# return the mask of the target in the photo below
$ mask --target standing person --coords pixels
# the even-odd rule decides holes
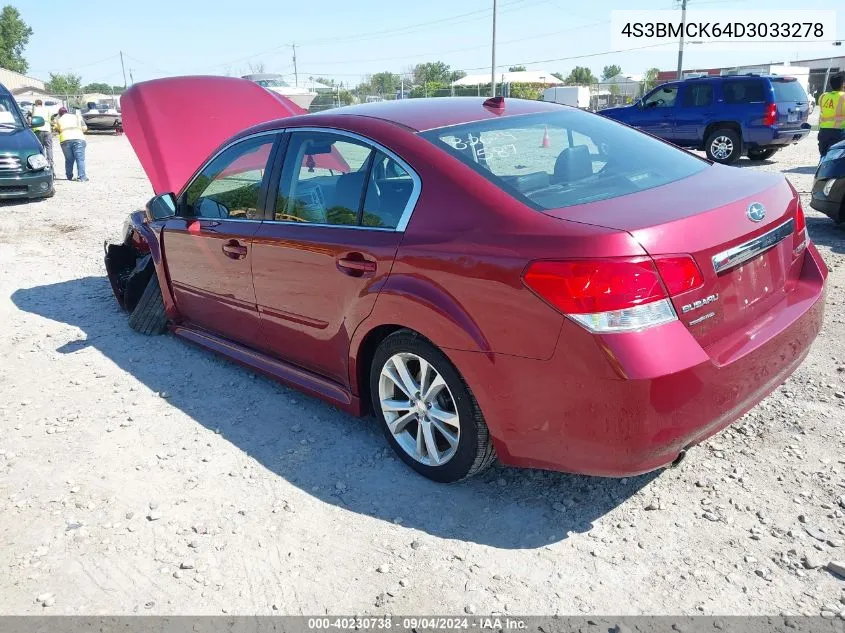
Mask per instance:
[[[88,182],[85,166],[85,156],[86,142],[84,138],[85,125],[79,114],[70,114],[66,108],[62,107],[56,120],[56,126],[59,133],[59,139],[65,159],[65,172],[68,180],[73,180],[73,167],[76,162],[78,180],[82,182]]]
[[[840,141],[845,139],[845,91],[843,91],[843,80],[845,80],[845,73],[839,73],[830,78],[829,83],[831,90],[821,95],[818,102],[820,110],[818,141],[820,153],[822,157],[826,154],[830,147]]]
[[[44,154],[48,161],[51,171],[55,171],[54,170],[53,139],[51,125],[51,117],[50,112],[43,104],[42,99],[36,99],[30,117],[41,116],[44,121],[43,125],[32,128],[44,148]]]

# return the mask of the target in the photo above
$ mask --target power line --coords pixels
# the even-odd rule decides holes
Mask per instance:
[[[425,22],[393,28],[334,37],[329,37],[296,43],[301,47],[309,47],[345,43],[352,41],[365,41],[369,39],[391,37],[407,35],[413,32],[423,31],[446,22],[453,24],[458,24],[476,16],[491,13],[492,8],[485,8]],[[276,52],[291,45],[287,43],[225,62],[208,66],[205,68],[218,68],[231,65]],[[518,4],[520,9],[534,5],[550,2],[553,0],[511,0],[502,7],[512,7]],[[500,8],[499,13],[504,12]]]

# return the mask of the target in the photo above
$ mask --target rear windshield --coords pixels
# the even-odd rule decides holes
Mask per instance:
[[[460,159],[517,199],[538,210],[553,209],[613,198],[664,185],[687,177],[707,169],[709,164],[691,154],[598,115],[562,107],[559,112],[506,117],[427,131],[421,135]]]
[[[772,81],[776,102],[807,102],[807,96],[801,84],[797,81]]]

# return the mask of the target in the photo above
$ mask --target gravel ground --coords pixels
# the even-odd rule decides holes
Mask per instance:
[[[89,141],[90,184],[58,180],[56,197],[42,202],[0,206],[0,598],[0,613],[312,614],[329,613],[701,614],[820,614],[845,618],[845,580],[824,567],[845,557],[845,233],[809,209],[808,226],[831,270],[826,326],[806,361],[788,382],[732,427],[692,451],[679,468],[620,481],[500,467],[461,485],[445,487],[423,480],[393,458],[373,420],[357,420],[169,336],[147,338],[130,331],[112,296],[102,265],[102,241],[117,235],[125,215],[152,194],[125,137],[94,136]],[[783,171],[801,192],[808,193],[817,158],[815,136],[762,164],[741,160],[739,167]]]

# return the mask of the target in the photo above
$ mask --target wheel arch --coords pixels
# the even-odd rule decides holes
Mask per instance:
[[[711,134],[715,132],[716,130],[724,128],[734,130],[739,136],[741,142],[744,142],[741,126],[737,121],[722,121],[712,122],[707,125],[704,131],[703,140],[706,146],[707,140]]]
[[[476,322],[456,300],[442,288],[429,281],[402,275],[391,275],[386,285],[379,294],[372,312],[356,329],[350,341],[348,365],[348,375],[352,393],[360,399],[362,414],[370,413],[372,405],[369,395],[369,375],[374,353],[380,343],[396,331],[407,330],[419,336],[436,347],[445,355],[460,374],[462,373],[449,350],[457,350],[479,352],[492,354],[491,346]]]

